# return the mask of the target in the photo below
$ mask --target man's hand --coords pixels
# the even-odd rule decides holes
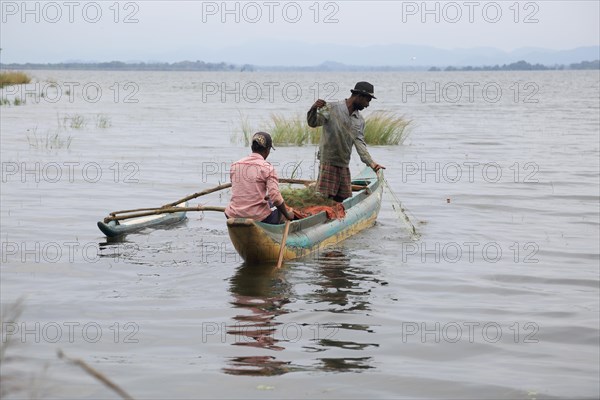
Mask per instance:
[[[379,164],[375,162],[374,161],[371,165],[371,168],[376,172],[377,172],[381,169],[387,169],[384,166]]]
[[[288,208],[286,209],[286,213],[285,215],[286,219],[290,220],[290,221],[294,220],[295,215],[294,217],[293,209],[292,208]]]
[[[326,101],[322,100],[323,99],[318,99],[313,105],[311,108],[321,108],[325,106],[326,105]]]
[[[282,216],[283,215],[287,220],[291,220],[290,221],[294,219],[294,216],[293,209],[286,206],[285,202],[281,203],[281,204],[276,206]]]

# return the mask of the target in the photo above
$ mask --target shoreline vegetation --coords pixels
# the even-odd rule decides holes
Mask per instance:
[[[31,77],[24,72],[16,71],[5,71],[0,73],[0,88],[4,88],[6,86],[25,84],[31,83]]]
[[[319,145],[322,127],[312,128],[308,126],[305,116],[288,117],[277,114],[272,114],[264,129],[271,134],[274,144],[282,146],[292,146]],[[391,112],[375,112],[365,118],[365,142],[369,145],[401,145],[408,135],[407,127],[412,122]],[[256,130],[249,125],[246,119],[242,118],[241,133],[232,135],[232,142],[242,143],[247,147],[250,143],[250,139]]]
[[[78,62],[50,63],[24,63],[0,64],[0,70],[96,70],[119,71],[221,71],[244,72],[267,71],[303,71],[322,72],[343,71],[352,72],[369,71],[373,72],[378,71],[382,72],[389,71],[429,71],[433,72],[448,71],[532,71],[559,70],[600,70],[600,60],[582,61],[578,63],[549,65],[531,64],[523,60],[508,64],[488,66],[448,66],[444,67],[436,66],[359,66],[333,62],[327,62],[314,66],[259,66],[247,64],[239,65],[222,62],[214,63],[197,60],[198,61],[183,61],[170,63],[166,62],[140,62],[128,63],[117,61],[92,63]]]
[[[593,61],[585,61],[568,65],[569,66],[561,65],[547,66],[540,64],[531,64],[524,61],[519,61],[514,63],[508,64],[490,66],[474,67],[473,66],[457,67],[448,66],[442,71],[462,71],[460,72],[469,71],[535,71],[558,70],[596,70],[600,69],[600,60]],[[437,67],[431,67],[428,71],[438,72],[443,70]]]

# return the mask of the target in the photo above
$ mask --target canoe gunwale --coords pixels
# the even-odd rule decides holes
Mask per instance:
[[[356,205],[363,201],[379,188],[382,181],[374,176],[370,179],[362,178],[357,178],[352,180],[352,184],[359,184],[367,187],[351,197],[343,201],[343,205],[346,213]],[[290,232],[295,232],[310,228],[330,221],[327,217],[326,212],[322,211],[314,215],[298,220],[291,221],[290,226]],[[255,224],[264,230],[274,234],[283,234],[283,229],[286,224],[269,224],[246,218],[230,218],[227,222],[228,226],[236,226],[241,225],[245,226]]]

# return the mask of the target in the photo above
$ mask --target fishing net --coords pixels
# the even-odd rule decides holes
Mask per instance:
[[[319,193],[315,191],[313,187],[295,188],[289,186],[281,189],[281,194],[284,199],[287,206],[293,208],[296,218],[300,219],[326,211],[328,219],[341,219],[345,217],[345,211],[342,204],[324,197]]]

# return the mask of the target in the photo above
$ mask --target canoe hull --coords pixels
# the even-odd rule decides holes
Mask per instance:
[[[145,217],[133,218],[119,222],[114,220],[107,223],[98,220],[97,227],[108,237],[116,237],[130,233],[136,232],[146,228],[161,226],[178,223],[186,219],[186,211],[171,213],[154,215]],[[188,202],[177,205],[175,207],[188,207]]]
[[[318,254],[367,228],[375,224],[380,207],[383,188],[382,182],[383,174],[376,175],[370,169],[362,171],[352,182],[356,184],[368,184],[368,190],[357,193],[351,198],[343,202],[346,209],[346,218],[339,220],[327,220],[324,212],[305,219],[291,222],[288,237],[285,244],[284,255],[284,260],[290,260]],[[234,247],[247,264],[254,264],[276,262],[279,254],[284,225],[270,225],[248,219],[238,218],[232,218],[227,221],[228,232]]]

